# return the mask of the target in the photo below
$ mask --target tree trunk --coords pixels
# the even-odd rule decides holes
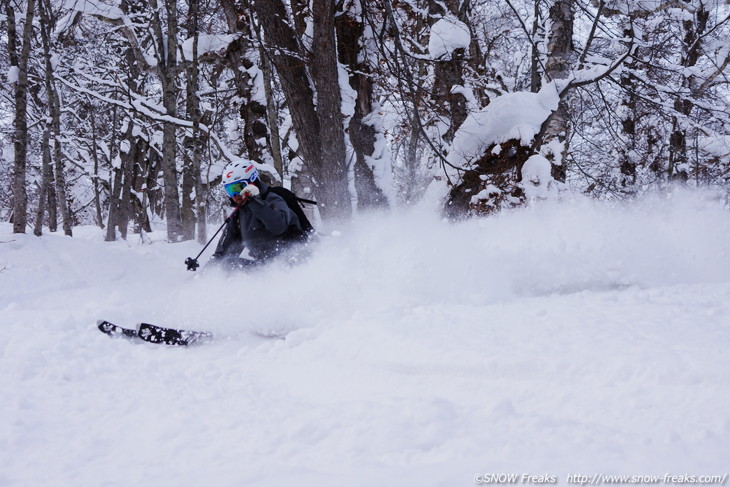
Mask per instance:
[[[404,201],[408,204],[414,203],[417,199],[419,194],[417,190],[420,188],[419,173],[419,148],[422,132],[420,127],[416,120],[417,115],[415,112],[411,119],[410,124],[409,139],[407,145],[405,162],[407,178],[404,187]],[[412,111],[416,112],[415,105]]]
[[[322,143],[322,159],[319,171],[319,182],[318,197],[323,214],[328,217],[349,217],[352,211],[348,185],[348,170],[346,160],[343,120],[335,39],[334,4],[333,0],[313,0],[312,6],[314,27],[313,38],[313,72],[314,84],[317,94],[317,112],[320,128],[320,140],[327,143]]]
[[[177,96],[178,92],[176,84],[177,67],[177,9],[176,0],[164,0],[167,17],[167,32],[163,34],[158,4],[157,0],[149,0],[154,12],[152,24],[157,42],[158,62],[158,70],[163,96],[163,105],[168,116],[177,117]],[[162,168],[164,189],[164,203],[165,217],[167,221],[167,239],[171,242],[181,241],[184,235],[180,209],[180,201],[178,188],[176,127],[174,123],[163,122]]]
[[[98,145],[97,140],[95,118],[94,114],[95,108],[89,104],[89,109],[92,140],[92,153],[94,164],[94,170],[92,178],[93,183],[95,212],[96,216],[97,224],[102,230],[104,228],[103,217],[100,198],[99,171]]]
[[[194,208],[195,204],[195,177],[191,152],[192,146],[195,142],[191,137],[186,137],[184,141],[184,149],[182,152],[183,161],[181,193],[181,201],[180,212],[182,224],[182,240],[190,240],[195,238],[195,233],[196,221]]]
[[[290,0],[290,6],[295,30],[298,42],[302,44],[303,38],[306,34],[307,28],[307,19],[311,16],[310,1],[308,0]]]
[[[121,177],[122,181],[119,202],[117,223],[120,233],[121,238],[126,240],[132,207],[132,203],[133,169],[138,157],[138,146],[137,139],[134,135],[134,120],[129,120],[128,136],[125,140],[129,143],[127,154],[120,154],[122,162],[121,171]]]
[[[34,231],[34,235],[38,236],[42,236],[43,220],[48,198],[48,193],[52,176],[50,146],[50,128],[46,127],[43,132],[41,144],[42,162],[42,176],[40,188],[38,196],[38,206],[36,214],[36,218]]]
[[[456,132],[467,117],[467,100],[461,91],[453,92],[454,87],[463,85],[463,63],[465,52],[465,48],[459,48],[452,52],[449,59],[439,59],[434,62],[434,101],[437,105],[439,114],[443,117],[449,119],[449,127],[443,135],[443,139],[446,145],[450,144]],[[429,0],[429,18],[432,25],[443,17],[449,14],[459,18],[459,2],[455,0],[440,1]],[[461,17],[461,21],[466,23],[469,19]]]
[[[264,162],[266,145],[261,144],[259,140],[269,138],[266,119],[266,106],[253,99],[252,91],[256,83],[247,70],[255,66],[250,56],[253,47],[250,41],[252,34],[249,21],[249,10],[246,5],[238,5],[233,2],[222,0],[222,4],[230,31],[244,34],[229,47],[229,60],[233,65],[232,67],[237,94],[240,100],[239,112],[241,121],[243,125],[243,140],[248,158],[260,162]]]
[[[52,118],[52,122],[54,130],[54,149],[55,181],[55,187],[57,195],[57,204],[61,212],[62,223],[65,235],[72,236],[72,232],[73,222],[66,191],[66,186],[64,164],[61,148],[60,133],[60,106],[57,91],[53,93],[54,102],[54,114]]]
[[[138,147],[139,162],[135,168],[137,171],[135,179],[135,193],[142,196],[141,201],[138,196],[133,199],[132,204],[134,205],[135,217],[135,233],[141,234],[142,231],[151,232],[151,228],[148,209],[153,212],[150,196],[153,192],[154,180],[150,176],[153,165],[152,161],[154,152],[146,142],[140,141],[144,149]]]
[[[193,145],[193,164],[194,184],[197,224],[197,241],[201,244],[205,244],[207,240],[207,220],[205,200],[203,193],[201,177],[201,158],[200,122],[201,116],[199,98],[199,84],[198,82],[199,70],[198,47],[199,43],[199,0],[190,0],[190,8],[193,26],[193,57],[190,70],[191,86],[192,98],[191,96],[193,125],[192,133]]]
[[[284,174],[284,169],[283,158],[281,150],[281,140],[279,134],[278,112],[272,91],[273,75],[271,63],[263,48],[260,49],[261,65],[266,99],[267,101],[266,110],[267,122],[269,130],[269,143],[275,169],[283,180]]]
[[[360,17],[349,9],[337,15],[336,26],[339,62],[348,68],[350,87],[356,92],[355,111],[349,122],[348,135],[355,154],[354,175],[354,182],[357,195],[358,208],[388,207],[388,201],[386,196],[376,184],[372,168],[365,159],[374,155],[377,129],[370,124],[364,123],[363,119],[372,112],[372,104],[373,88],[369,64],[361,57],[361,42],[365,27]]]
[[[305,57],[300,51],[295,30],[285,21],[288,17],[284,4],[279,0],[254,0],[254,8],[264,31],[266,51],[277,70],[283,91],[291,114],[292,122],[299,143],[298,152],[304,163],[304,170],[297,174],[301,186],[311,185],[324,218],[347,216],[351,213],[351,207],[344,156],[344,139],[340,109],[340,98],[334,40],[333,6],[324,0],[317,0],[315,11],[314,49],[317,57],[313,70],[317,70],[317,103],[321,110],[319,115],[315,109],[315,95],[305,61]],[[323,148],[327,153],[326,161],[323,156]],[[321,133],[322,122],[327,126]]]
[[[60,117],[61,113],[60,100],[56,86],[51,59],[50,40],[51,23],[48,14],[51,6],[42,0],[40,0],[38,7],[40,13],[41,29],[41,35],[44,53],[45,69],[45,82],[48,101],[48,108],[53,137],[53,159],[55,167],[55,184],[57,195],[57,204],[61,212],[62,224],[65,235],[72,236],[72,230],[73,224],[66,191],[65,173],[61,145],[61,124]]]
[[[10,2],[6,2],[6,11],[8,19],[8,48],[11,66],[16,66],[19,70],[14,92],[15,108],[14,131],[13,205],[13,233],[26,233],[27,215],[26,170],[27,162],[28,136],[27,115],[27,94],[28,82],[27,73],[33,30],[33,21],[35,6],[35,0],[27,0],[25,24],[23,34],[23,41],[19,56],[17,48],[17,37],[14,6]]]
[[[54,184],[53,168],[50,162],[50,153],[49,155],[49,179],[51,183],[48,188],[47,203],[47,223],[50,232],[55,233],[58,229],[58,217],[57,210],[58,206],[57,201],[57,196]]]
[[[254,0],[253,6],[260,21],[265,35],[265,49],[275,65],[292,117],[292,121],[299,143],[299,154],[307,165],[314,169],[321,165],[319,126],[314,104],[314,94],[306,66],[301,56],[297,56],[299,49],[294,31],[286,21],[288,17],[285,7],[280,0]]]
[[[621,123],[623,140],[618,150],[619,162],[619,170],[621,174],[620,184],[630,193],[634,192],[634,186],[636,182],[637,172],[637,162],[635,152],[637,144],[636,124],[637,112],[636,81],[635,76],[630,72],[637,66],[633,59],[631,62],[627,64],[628,69],[623,71],[620,76],[620,84],[623,90],[620,108],[618,114]],[[625,37],[627,38],[634,35],[632,29],[625,29]]]
[[[108,217],[106,231],[105,242],[116,241],[116,232],[118,225],[119,219],[122,178],[122,170],[120,166],[113,169],[113,179],[112,188],[110,196]]]
[[[202,228],[203,234],[202,238],[198,233],[198,239],[202,239],[205,244],[205,211],[201,185],[200,162],[201,157],[200,146],[200,120],[198,82],[198,41],[199,37],[197,21],[198,13],[198,0],[189,0],[189,22],[187,26],[188,35],[193,37],[192,61],[186,66],[186,106],[187,116],[193,123],[192,131],[184,140],[184,159],[182,189],[182,207],[181,211],[185,240],[194,239],[196,235],[196,222],[199,232]]]
[[[548,40],[548,55],[545,67],[545,77],[548,82],[558,79],[565,79],[570,75],[573,55],[573,30],[574,12],[573,0],[556,0],[550,9],[549,13],[551,24]],[[568,97],[563,97],[560,102],[556,111],[552,113],[545,129],[545,136],[542,143],[543,147],[547,146],[551,141],[556,140],[561,144],[560,152],[545,154],[551,161],[553,179],[564,182],[566,177],[566,168],[564,160],[564,156],[567,152],[566,144],[569,137],[568,108]]]
[[[674,108],[678,115],[672,117],[672,133],[670,137],[670,144],[668,174],[670,179],[685,181],[689,178],[689,160],[687,152],[687,130],[684,121],[692,112],[695,105],[690,99],[697,97],[697,82],[695,74],[684,74],[693,72],[690,68],[695,67],[702,53],[703,44],[702,40],[707,27],[710,12],[706,10],[704,4],[700,3],[695,13],[693,19],[684,21],[685,36],[683,40],[683,52],[680,63],[684,69],[682,73],[682,87],[687,94],[683,97],[676,98],[674,102]]]
[[[116,115],[117,111],[115,106],[112,113],[112,139],[109,148],[109,156],[110,170],[111,174],[109,184],[110,188],[109,203],[109,211],[107,217],[107,221],[105,241],[116,241],[116,231],[118,220],[119,199],[121,192],[121,166],[115,168],[114,148],[116,144]]]
[[[541,87],[540,64],[540,54],[537,40],[540,24],[540,2],[537,0],[533,0],[533,5],[534,9],[533,14],[533,23],[531,35],[532,39],[531,52],[530,91],[534,93],[538,92]]]

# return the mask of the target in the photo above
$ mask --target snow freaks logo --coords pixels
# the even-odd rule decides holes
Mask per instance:
[[[483,474],[474,474],[474,484],[518,484],[557,484],[557,475],[551,475],[513,474],[500,474],[487,473]]]
[[[581,486],[630,485],[628,484],[645,485],[660,484],[669,485],[673,484],[686,485],[727,485],[728,474],[720,475],[676,475],[667,473],[662,475],[611,475],[597,474],[591,475],[573,474],[567,475],[567,483]],[[474,484],[557,484],[559,478],[555,475],[509,474],[479,473],[474,476]]]

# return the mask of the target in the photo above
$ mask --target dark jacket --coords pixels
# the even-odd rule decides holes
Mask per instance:
[[[247,204],[235,212],[224,228],[223,234],[213,255],[213,260],[226,260],[237,261],[242,251],[247,248],[251,257],[257,261],[264,262],[278,255],[290,245],[302,232],[299,220],[295,213],[291,210],[283,198],[272,191],[268,191],[268,186],[259,181],[260,195],[252,198]]]

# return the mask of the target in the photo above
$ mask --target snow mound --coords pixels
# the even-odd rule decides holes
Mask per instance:
[[[105,243],[99,228],[75,228],[76,237],[13,235],[11,224],[0,223],[0,418],[0,485],[91,485],[120,486],[238,485],[272,487],[295,482],[302,487],[396,485],[472,485],[475,474],[521,472],[554,475],[562,486],[570,473],[592,472],[628,475],[662,473],[723,474],[730,448],[730,298],[730,218],[714,195],[673,193],[626,206],[586,201],[546,202],[490,218],[451,224],[423,208],[401,213],[369,213],[321,242],[308,261],[292,268],[279,263],[252,274],[189,273],[183,261],[201,249],[195,242],[165,244],[163,227],[139,241]],[[128,326],[140,321],[214,331],[218,339],[211,344],[186,349],[109,339],[94,328],[99,317]]]
[[[529,145],[545,120],[558,106],[559,98],[555,83],[548,83],[538,93],[524,92],[508,93],[493,99],[489,105],[482,110],[469,114],[456,133],[447,158],[451,164],[461,167],[481,157],[490,146],[512,139],[520,140],[523,145]]]
[[[543,156],[539,154],[535,154],[529,158],[525,162],[522,168],[522,186],[528,199],[541,198],[547,198],[550,193],[552,179],[551,170],[551,163]]]

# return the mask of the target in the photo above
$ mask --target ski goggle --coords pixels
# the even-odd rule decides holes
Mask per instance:
[[[240,195],[244,188],[253,182],[249,180],[242,180],[232,183],[228,184],[224,186],[225,190],[229,197],[233,197],[237,195]]]

